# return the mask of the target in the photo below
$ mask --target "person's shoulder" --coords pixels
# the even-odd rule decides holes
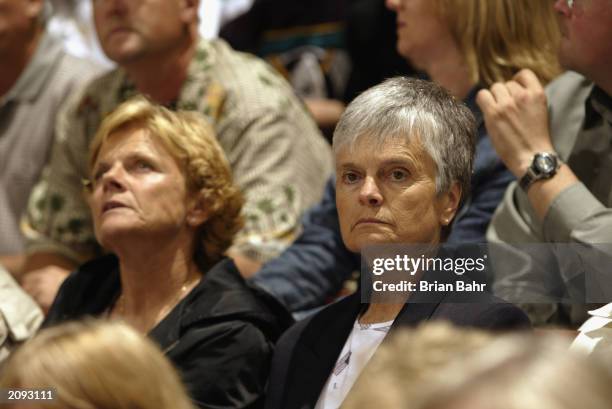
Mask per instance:
[[[93,79],[109,73],[111,70],[102,66],[94,61],[84,58],[75,56],[63,50],[60,55],[59,69],[59,73],[79,81],[85,81]]]
[[[123,71],[117,68],[108,71],[102,72],[97,75],[92,77],[86,84],[83,89],[83,97],[87,97],[94,98],[106,95],[115,92],[120,83],[123,81],[124,77]]]
[[[550,130],[555,148],[558,153],[565,161],[570,154],[582,126],[585,114],[585,103],[591,93],[593,87],[593,83],[583,76],[575,72],[568,71],[557,78],[546,87],[546,92],[549,108]]]
[[[86,80],[80,81],[64,104],[65,111],[72,121],[83,118],[90,113],[98,113],[105,101],[114,96],[124,78],[122,71],[118,69],[112,69],[114,70],[97,72],[93,75],[89,76]]]
[[[103,309],[112,295],[119,287],[118,261],[115,255],[106,255],[87,262],[71,273],[62,284],[46,319],[45,326],[87,315],[95,315]]]
[[[276,346],[271,366],[269,387],[266,403],[266,408],[271,409],[302,406],[295,403],[288,405],[287,401],[290,396],[297,391],[312,388],[312,381],[316,383],[320,381],[322,388],[325,379],[320,377],[320,369],[332,365],[335,361],[352,329],[359,312],[362,308],[360,291],[338,301],[299,321],[283,334]],[[304,386],[307,379],[310,386]]]
[[[71,272],[63,283],[61,289],[67,293],[76,293],[85,294],[86,292],[95,290],[100,284],[110,278],[109,271],[117,270],[118,264],[116,256],[110,254],[98,257],[84,263]]]
[[[434,317],[440,319],[446,319],[450,321],[455,325],[479,328],[490,330],[508,330],[529,328],[531,325],[530,321],[526,314],[518,307],[487,292],[479,292],[471,294],[469,301],[465,298],[465,294],[459,295],[452,295],[446,298],[438,307],[434,313]]]
[[[293,350],[297,344],[301,342],[308,344],[310,341],[317,342],[321,336],[328,335],[332,332],[338,331],[342,331],[342,327],[351,327],[361,308],[360,297],[360,293],[355,293],[326,306],[309,316],[297,322],[286,331],[281,337],[277,345],[278,349],[289,350]]]
[[[184,328],[209,325],[207,323],[247,323],[259,329],[268,338],[274,341],[293,323],[291,316],[284,306],[270,294],[258,288],[247,283],[242,277],[231,259],[224,259],[204,273],[204,277],[188,301],[188,310],[182,320]]]
[[[588,95],[593,85],[593,83],[582,75],[573,71],[566,71],[551,82],[546,86],[545,90],[550,103],[553,105],[560,102],[570,100],[580,96],[582,97],[582,102]]]
[[[274,342],[259,325],[240,318],[215,321],[201,321],[195,322],[181,331],[180,341],[176,346],[176,350],[172,353],[180,355],[186,351],[190,351],[194,349],[201,349],[213,351],[224,349],[232,348],[235,354],[239,349],[243,353],[254,353],[257,351],[264,351],[271,352],[271,346]]]
[[[205,321],[194,322],[187,328],[181,328],[174,340],[164,348],[165,354],[181,372],[181,377],[190,393],[200,407],[252,407],[249,402],[259,401],[263,395],[266,378],[260,375],[268,373],[269,363],[272,356],[273,344],[270,340],[256,325],[237,319],[237,320]],[[227,403],[232,401],[233,405]]]
[[[231,103],[236,104],[238,109],[249,111],[263,111],[271,108],[280,109],[292,109],[298,101],[290,85],[276,70],[265,61],[254,55],[234,50],[224,40],[216,39],[207,43],[211,53],[210,60],[211,79],[219,83],[225,91]]]

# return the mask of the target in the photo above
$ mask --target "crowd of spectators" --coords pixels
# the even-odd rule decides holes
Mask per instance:
[[[612,10],[611,0],[174,0],[0,0],[0,405],[72,409],[139,408],[397,409],[402,408],[602,408],[612,406],[612,329]],[[424,262],[402,276],[399,263],[383,274],[372,269],[378,259],[404,256]],[[483,270],[464,274],[456,260],[481,259]],[[451,260],[453,268],[429,267],[425,259]]]

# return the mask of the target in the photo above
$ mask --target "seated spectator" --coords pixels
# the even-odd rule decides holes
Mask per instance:
[[[224,25],[219,36],[225,39],[236,49],[251,52],[265,59],[275,68],[286,77],[296,92],[304,101],[321,129],[329,136],[345,106],[342,101],[351,66],[346,49],[345,36],[345,23],[350,0],[312,0],[306,1],[284,0],[255,0],[248,11]]]
[[[575,1],[557,0],[554,5],[561,27],[562,36],[558,56],[565,69],[576,71],[566,73],[543,90],[541,74],[528,70],[521,71],[510,81],[497,83],[479,93],[478,98],[493,145],[508,168],[519,181],[509,187],[487,233],[488,240],[510,250],[516,263],[500,263],[496,271],[495,283],[498,294],[504,298],[520,304],[528,311],[535,325],[560,325],[575,328],[588,318],[587,310],[595,308],[584,303],[609,301],[612,295],[608,264],[604,280],[596,285],[605,291],[598,300],[590,300],[583,290],[597,281],[590,274],[578,275],[576,266],[561,262],[563,254],[549,252],[549,260],[539,269],[531,259],[516,255],[516,243],[567,243],[575,248],[590,248],[602,244],[601,250],[609,260],[612,255],[612,180],[609,173],[612,168],[612,41],[612,9],[607,1]],[[579,270],[588,272],[591,259],[586,252],[578,256],[586,263]]]
[[[192,397],[198,406],[208,408],[253,408],[261,405],[273,344],[290,323],[291,318],[284,308],[270,296],[246,285],[234,263],[223,256],[242,224],[241,212],[242,196],[232,182],[230,169],[212,129],[199,114],[191,112],[174,113],[139,97],[121,105],[103,121],[92,143],[89,165],[90,173],[89,200],[97,239],[111,254],[84,264],[64,282],[46,320],[45,325],[91,316],[123,320],[142,333],[150,336],[177,367]]]
[[[30,192],[38,178],[49,155],[54,138],[54,130],[58,108],[73,90],[100,70],[94,64],[68,55],[62,48],[61,42],[48,32],[46,25],[48,10],[44,9],[48,0],[4,0],[0,9],[0,18],[2,22],[0,29],[0,114],[0,264],[14,274],[18,274],[22,266],[25,241],[20,230],[20,218],[25,209]]]
[[[421,245],[431,249],[443,241],[459,206],[463,192],[468,191],[474,152],[475,125],[473,116],[467,108],[434,83],[398,77],[389,80],[363,93],[348,106],[335,131],[333,143],[338,177],[336,186],[339,220],[344,244],[353,252],[362,253],[372,246],[399,244]],[[365,296],[369,289],[362,287],[361,291],[347,297],[296,324],[281,337],[273,360],[266,407],[270,409],[339,408],[358,376],[389,330],[403,326],[411,326],[426,320],[447,320],[457,325],[496,329],[508,329],[528,326],[528,319],[518,308],[495,299],[487,293],[475,293],[466,300],[453,292],[437,292],[433,294],[408,294],[408,304],[406,298],[382,300]],[[421,269],[416,277],[430,272]]]
[[[13,350],[36,333],[43,320],[43,314],[36,304],[19,286],[8,271],[6,271],[0,264],[0,366]]]
[[[453,96],[464,100],[479,121],[474,170],[471,180],[471,192],[456,216],[448,243],[484,243],[487,226],[508,185],[514,178],[494,151],[475,99],[478,91],[496,81],[510,80],[521,67],[528,67],[536,71],[543,80],[547,81],[558,75],[559,69],[554,50],[559,34],[548,0],[476,0],[466,3],[460,0],[444,2],[426,1],[388,0],[386,4],[398,13],[398,51],[417,68],[424,71],[432,80],[449,90]],[[334,181],[329,180],[323,200],[304,220],[303,232],[293,245],[277,259],[264,266],[254,279],[256,284],[261,286],[279,298],[294,312],[319,306],[338,292],[342,284],[359,266],[359,259],[342,245],[336,211]]]
[[[395,14],[386,8],[383,0],[311,0],[307,1],[283,0],[256,0],[247,12],[228,22],[223,26],[220,35],[236,49],[253,53],[265,59],[289,80],[298,96],[302,98],[325,135],[331,141],[333,130],[345,106],[361,92],[392,76],[415,74],[413,70],[403,57],[394,49],[397,38],[395,27]]]
[[[413,332],[398,333],[384,345],[363,372],[342,409],[364,409],[374,407],[381,409],[475,409],[481,408],[500,409],[575,409],[584,408],[603,409],[609,407],[612,396],[609,386],[612,376],[607,370],[596,362],[567,350],[568,346],[562,339],[550,336],[540,337],[521,335],[506,335],[493,339],[482,333],[450,328],[440,328],[424,326]]]
[[[125,324],[87,321],[67,323],[43,330],[13,354],[0,377],[0,386],[3,390],[22,388],[39,390],[41,398],[51,387],[53,391],[53,400],[41,400],[37,402],[42,407],[52,409],[194,409],[175,369],[154,344]],[[8,409],[25,407],[18,404],[9,405]]]
[[[197,111],[211,122],[233,170],[236,182],[245,195],[245,226],[238,235],[230,253],[240,266],[263,262],[279,254],[297,235],[302,212],[320,199],[324,184],[331,172],[331,150],[314,123],[287,83],[269,66],[250,56],[235,52],[220,40],[208,41],[198,38],[197,1],[158,1],[123,0],[93,2],[94,18],[98,35],[104,52],[119,67],[109,73],[92,81],[79,93],[67,101],[59,120],[58,135],[46,171],[30,197],[27,216],[29,237],[23,286],[46,311],[62,281],[73,268],[100,252],[93,231],[88,208],[81,195],[81,179],[87,177],[86,151],[103,117],[134,94],[143,94],[168,107]]]

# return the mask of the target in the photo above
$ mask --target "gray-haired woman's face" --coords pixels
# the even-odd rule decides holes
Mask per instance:
[[[436,165],[416,137],[409,143],[402,138],[393,138],[379,150],[373,150],[366,137],[358,140],[352,150],[346,146],[341,148],[336,154],[336,198],[342,236],[345,244],[351,251],[358,252],[366,245],[389,243],[430,244],[439,243],[442,226],[449,224],[453,217],[460,197],[460,188],[454,186],[449,193],[436,194]]]

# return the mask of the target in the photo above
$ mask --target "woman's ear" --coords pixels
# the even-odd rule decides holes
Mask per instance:
[[[187,217],[187,221],[188,225],[195,228],[201,225],[206,222],[209,218],[209,207],[204,199],[198,194],[191,202],[188,210]]]
[[[439,221],[442,226],[448,226],[452,221],[458,209],[461,200],[462,194],[462,188],[458,182],[453,182],[449,190],[441,195],[438,199],[438,205]]]

